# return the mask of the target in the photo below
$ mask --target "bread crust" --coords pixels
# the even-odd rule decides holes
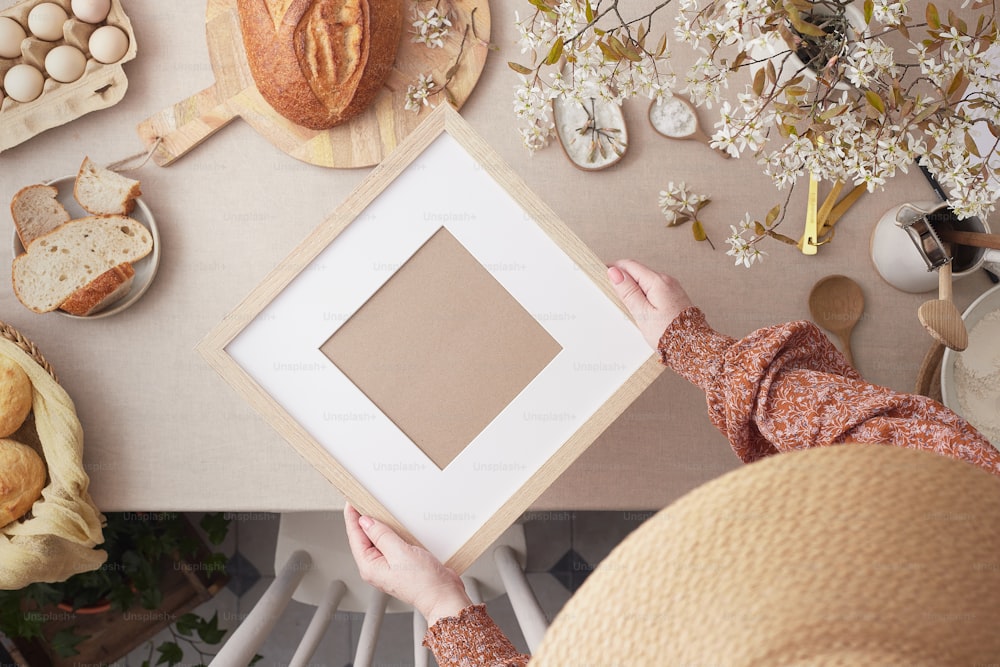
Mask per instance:
[[[135,274],[134,268],[131,264],[126,262],[115,267],[103,273],[82,288],[78,290],[60,305],[59,309],[77,316],[87,316],[98,310],[110,305],[127,294]]]
[[[329,129],[352,118],[369,106],[381,89],[393,66],[402,30],[402,15],[399,0],[237,0],[244,46],[249,66],[257,87],[264,99],[280,114],[298,125],[315,130]]]
[[[0,439],[0,527],[4,526],[26,514],[40,496],[45,484],[47,474],[44,460],[30,447],[10,439]]]
[[[0,438],[5,438],[14,433],[21,427],[32,407],[33,397],[33,389],[29,378],[22,368],[14,360],[0,354]]]
[[[19,239],[23,247],[27,248],[34,239],[69,221],[71,216],[58,199],[58,190],[55,186],[40,184],[35,184],[21,188],[12,198],[10,207],[12,219]],[[27,211],[23,210],[26,201],[32,194],[43,193],[49,201],[45,202],[51,207],[52,220],[40,229],[30,228],[25,217],[30,217]]]

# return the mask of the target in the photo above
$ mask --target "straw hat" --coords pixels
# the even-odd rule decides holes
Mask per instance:
[[[921,451],[854,444],[777,455],[729,473],[691,492],[643,524],[601,563],[553,622],[531,664],[564,667],[608,665],[718,666],[845,665],[1000,665],[1000,480],[968,463]]]

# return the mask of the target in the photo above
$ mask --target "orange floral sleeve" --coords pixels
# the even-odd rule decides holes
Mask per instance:
[[[425,646],[431,649],[440,667],[523,667],[528,664],[530,656],[519,653],[487,613],[485,606],[480,604],[467,607],[456,617],[448,617],[440,619],[429,628],[423,642]]]
[[[1000,453],[976,429],[952,411],[927,397],[901,393],[867,383],[814,324],[804,321],[763,328],[738,341],[710,329],[701,310],[691,307],[682,312],[664,332],[658,347],[662,362],[705,391],[710,419],[728,439],[737,455],[747,463],[771,454],[850,441],[923,449],[968,461],[1000,476]]]

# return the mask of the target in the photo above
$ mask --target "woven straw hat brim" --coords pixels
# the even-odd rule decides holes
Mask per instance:
[[[691,492],[644,523],[599,565],[554,621],[531,664],[564,667],[610,665],[718,666],[845,665],[979,665],[1000,663],[1000,480],[968,463],[925,452],[882,446],[845,445],[778,455],[729,473]]]

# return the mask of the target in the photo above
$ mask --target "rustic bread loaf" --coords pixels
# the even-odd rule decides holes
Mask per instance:
[[[17,235],[25,249],[36,238],[43,235],[70,220],[70,215],[57,199],[58,191],[56,187],[41,184],[24,187],[15,194],[11,202],[11,213]]]
[[[87,157],[85,157],[76,177],[73,191],[74,197],[83,209],[94,215],[128,215],[134,209],[135,199],[141,195],[140,182],[126,177],[96,164]]]
[[[134,267],[126,262],[103,273],[78,290],[59,306],[60,310],[79,316],[86,316],[99,312],[127,295],[130,291],[135,273]]]
[[[137,221],[124,216],[94,216],[68,222],[46,235],[35,240],[25,253],[16,257],[13,263],[12,278],[14,293],[25,306],[36,312],[49,312],[59,307],[77,291],[105,272],[123,263],[137,261],[151,252],[153,244],[152,236],[147,228]]]
[[[17,431],[25,420],[32,407],[33,393],[31,382],[24,370],[18,364],[8,357],[0,355],[0,438],[5,438]]]
[[[374,99],[391,71],[402,31],[400,0],[238,0],[237,4],[247,60],[257,87],[264,98],[277,112],[294,123],[315,130],[327,129],[350,119],[365,109]]]
[[[46,480],[46,465],[37,452],[28,446],[10,439],[0,439],[0,528],[23,516],[40,496]]]

